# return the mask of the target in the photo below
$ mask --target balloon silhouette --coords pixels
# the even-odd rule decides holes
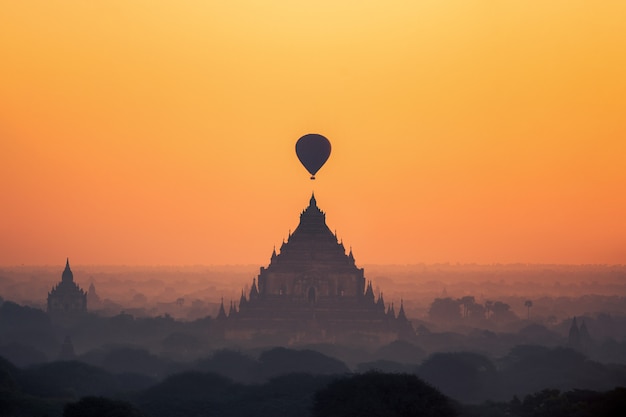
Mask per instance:
[[[321,135],[317,134],[308,134],[301,137],[296,144],[296,153],[301,163],[311,175],[311,180],[315,180],[315,175],[328,159],[331,152],[331,145],[328,139]]]

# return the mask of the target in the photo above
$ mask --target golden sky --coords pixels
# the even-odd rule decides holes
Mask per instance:
[[[626,263],[626,1],[440,1],[222,1],[184,0],[4,1],[0,6],[0,265],[63,263],[67,255],[76,264],[267,264],[272,250],[293,229],[313,190],[331,228],[352,248],[358,264],[439,262]],[[293,152],[297,138],[310,132],[325,134],[333,144],[333,153],[313,183]]]

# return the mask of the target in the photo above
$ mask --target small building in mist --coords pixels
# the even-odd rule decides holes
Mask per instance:
[[[262,340],[267,342],[287,344],[323,343],[370,344],[385,344],[404,336],[411,337],[414,333],[411,323],[407,320],[402,304],[397,315],[392,305],[386,306],[382,294],[375,295],[371,283],[366,280],[363,267],[358,269],[351,248],[348,254],[343,244],[326,224],[325,213],[319,209],[314,194],[307,208],[301,213],[299,225],[283,244],[278,252],[274,249],[268,267],[261,267],[259,275],[254,278],[248,295],[243,292],[239,302],[231,302],[227,314],[222,302],[217,318],[226,339],[245,340]]]
[[[47,312],[53,316],[65,316],[69,317],[79,315],[87,311],[87,293],[79,287],[74,281],[73,274],[70,268],[69,259],[67,259],[65,268],[62,274],[61,282],[54,286],[48,294],[47,303]]]

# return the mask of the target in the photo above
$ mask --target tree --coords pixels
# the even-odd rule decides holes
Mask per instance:
[[[326,374],[341,374],[349,372],[349,368],[342,362],[336,359],[313,350],[308,349],[302,350],[294,350],[281,347],[277,347],[263,352],[259,355],[259,365],[258,369],[260,376],[267,378],[292,373],[307,373],[315,375]]]
[[[66,404],[62,417],[143,417],[144,415],[130,403],[123,401],[113,400],[102,397],[85,397],[76,402]]]
[[[490,318],[490,314],[492,310],[493,306],[493,301],[487,300],[485,303],[486,314],[486,318],[488,319]]]
[[[526,300],[524,304],[527,308],[528,310],[528,321],[530,317],[530,309],[533,305],[533,302],[530,300]]]
[[[195,369],[205,372],[213,372],[232,379],[237,382],[248,383],[258,382],[260,379],[257,374],[258,362],[254,359],[238,351],[225,349],[214,352],[210,358],[202,359],[196,362]]]
[[[472,319],[484,319],[485,317],[485,307],[482,305],[477,303],[474,303],[470,304],[468,309],[469,317]]]
[[[474,304],[475,304],[475,297],[473,296],[465,296],[458,300],[459,304],[463,307],[463,318],[467,318],[469,314],[470,306]]]
[[[429,315],[432,320],[439,321],[458,321],[460,318],[460,302],[451,298],[447,297],[448,298],[436,298],[431,305],[429,311]]]
[[[414,375],[404,374],[386,374],[375,372],[369,372],[335,380],[326,387],[316,392],[311,415],[314,417],[373,416],[417,416],[448,417],[455,416],[456,412],[447,397]]]
[[[502,322],[513,321],[519,318],[510,310],[510,305],[503,302],[497,301],[493,304],[492,309],[493,316],[494,321]]]
[[[497,370],[493,363],[485,356],[470,352],[446,352],[434,354],[424,361],[417,371],[418,376],[439,389],[445,394],[457,400],[468,402],[478,402],[496,396],[500,387]]]

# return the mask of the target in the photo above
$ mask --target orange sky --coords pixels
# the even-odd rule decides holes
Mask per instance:
[[[626,2],[620,1],[326,1],[306,2],[266,1],[23,1],[2,1],[0,13],[0,264],[63,264],[66,255],[76,264],[267,264],[272,250],[296,225],[313,189],[330,225],[353,248],[358,264],[440,262],[626,263]],[[313,183],[293,153],[296,139],[309,131],[326,135],[334,152]]]

